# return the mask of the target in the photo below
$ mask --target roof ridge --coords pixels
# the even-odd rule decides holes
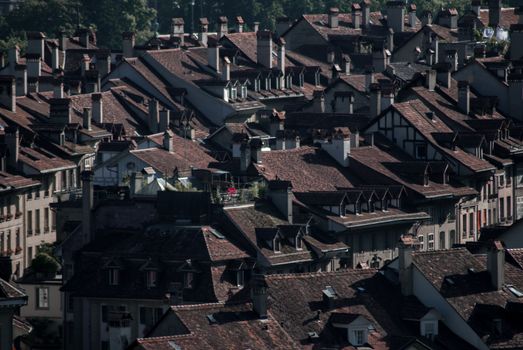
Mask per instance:
[[[333,271],[323,272],[325,271],[319,272],[311,272],[297,273],[277,274],[269,275],[265,276],[265,278],[277,280],[278,279],[302,278],[307,277],[333,276],[340,275],[355,275],[372,273],[376,274],[379,270],[370,268],[368,269],[352,269]]]

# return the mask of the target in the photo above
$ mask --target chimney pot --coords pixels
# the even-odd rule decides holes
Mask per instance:
[[[489,244],[487,255],[487,269],[490,274],[493,287],[497,290],[501,290],[505,283],[504,268],[505,270],[505,249],[500,241],[495,241]]]
[[[333,29],[338,28],[339,24],[339,9],[335,7],[333,7],[329,9],[328,21],[329,27]]]
[[[103,102],[102,93],[94,93],[91,95],[92,101],[92,120],[98,124],[102,124],[104,123],[103,112]]]
[[[459,107],[463,113],[468,115],[470,112],[470,92],[469,83],[466,81],[459,81],[458,84],[458,103]]]
[[[257,31],[257,60],[259,64],[267,68],[272,69],[273,61],[272,52],[273,54],[272,39],[272,33],[267,30],[262,31]]]
[[[90,131],[91,129],[91,108],[87,107],[84,107],[83,110],[83,128]]]

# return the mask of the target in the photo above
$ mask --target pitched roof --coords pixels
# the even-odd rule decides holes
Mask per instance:
[[[516,13],[516,8],[501,8],[500,22],[499,25],[503,28],[508,30],[512,24],[518,24],[518,16]],[[490,10],[487,8],[480,10],[479,18],[482,24],[486,27],[489,25],[489,14]]]

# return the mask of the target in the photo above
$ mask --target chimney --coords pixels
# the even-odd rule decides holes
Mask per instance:
[[[0,103],[6,107],[10,112],[16,113],[16,82],[14,76],[0,76]]]
[[[90,32],[90,30],[86,28],[82,28],[84,29],[80,29],[78,33],[80,43],[83,47],[88,48],[89,44]]]
[[[183,36],[185,32],[184,29],[184,19],[182,18],[172,18],[171,23],[170,33],[171,37],[177,36],[179,37]]]
[[[66,48],[66,43],[68,40],[66,33],[64,31],[60,31],[58,34],[58,38],[59,42],[58,43],[60,52],[61,51],[66,51],[67,47]]]
[[[249,146],[246,141],[245,141],[241,143],[240,148],[240,170],[242,173],[247,171],[248,168],[251,163],[251,156],[250,152],[251,150]]]
[[[451,88],[451,65],[447,63],[441,63],[443,64],[438,64],[436,68],[437,72],[437,81],[443,86],[447,88]]]
[[[257,314],[260,319],[267,319],[267,314],[268,306],[267,304],[268,300],[267,289],[268,287],[263,275],[259,274],[254,274],[252,278],[251,285],[251,296],[253,307],[253,311]]]
[[[421,16],[421,23],[423,26],[432,24],[432,14],[431,12],[426,10],[426,11],[423,12]]]
[[[207,51],[208,57],[208,65],[218,73],[220,73],[219,56],[219,46],[218,41],[213,39],[213,40],[208,41],[208,47]]]
[[[23,96],[27,95],[28,89],[28,88],[27,65],[18,65],[15,67],[16,89],[16,95],[19,96]]]
[[[286,66],[286,59],[285,54],[286,56],[286,51],[285,47],[286,43],[284,39],[283,38],[279,38],[278,55],[278,68],[281,70],[282,74],[282,82],[285,82]],[[281,84],[282,88],[285,84]]]
[[[26,58],[28,74],[28,77],[33,78],[35,78],[40,77],[41,73],[42,61],[40,56],[33,54],[26,54]]]
[[[272,53],[273,48],[272,45],[272,33],[267,30],[262,31],[257,31],[257,63],[267,68],[272,69],[273,60]]]
[[[329,9],[328,20],[328,24],[331,29],[333,29],[338,28],[339,24],[339,9],[335,7],[333,7]]]
[[[362,11],[362,23],[363,27],[368,27],[370,24],[370,10],[371,0],[363,0],[360,4]]]
[[[87,107],[84,107],[83,110],[83,128],[90,131],[92,129],[91,126],[91,108]]]
[[[471,11],[475,13],[478,18],[480,16],[481,4],[481,0],[472,0],[471,3]]]
[[[371,84],[375,83],[375,79],[374,72],[372,67],[368,67],[366,70],[365,75],[365,86],[367,93],[368,91],[369,93]]]
[[[432,69],[426,71],[425,83],[425,87],[430,91],[434,91],[436,84],[436,71]]]
[[[379,84],[374,83],[370,85],[370,117],[373,118],[380,114],[381,112],[381,90]]]
[[[405,3],[401,0],[391,0],[386,3],[387,15],[387,25],[394,30],[395,33],[400,33],[404,31]]]
[[[497,290],[502,290],[505,283],[504,273],[505,265],[505,250],[502,243],[499,241],[495,241],[490,243],[488,248],[487,255],[487,268],[490,275],[493,287]]]
[[[417,19],[416,12],[417,8],[415,4],[411,3],[408,7],[408,19],[409,27],[413,28],[416,27]]]
[[[455,72],[458,68],[458,55],[457,50],[447,50],[446,53],[446,62],[450,63],[452,72]]]
[[[468,115],[470,112],[470,94],[469,83],[466,81],[459,81],[458,84],[458,106],[459,108],[463,113]]]
[[[148,124],[150,132],[154,134],[155,133],[159,132],[158,128],[159,124],[159,104],[158,100],[154,99],[149,100],[148,107],[148,113],[149,111],[148,119],[149,117]]]
[[[325,99],[324,92],[321,90],[314,90],[313,93],[313,112],[318,113],[325,113]]]
[[[413,294],[413,286],[412,265],[413,241],[413,237],[403,236],[400,241],[398,247],[398,260],[399,280],[401,288],[401,291],[404,296],[409,296]]]
[[[352,13],[352,20],[354,29],[360,29],[361,25],[361,20],[362,22],[361,16],[362,18],[361,8],[360,4],[356,3],[353,3],[351,7]]]
[[[208,36],[208,32],[209,22],[207,18],[200,18],[199,21],[199,27],[200,32],[198,38],[199,36],[200,41],[203,45],[204,47],[207,46]]]
[[[39,32],[28,32],[27,35],[28,42],[27,51],[26,53],[32,55],[41,57],[42,61],[44,58],[44,44],[45,36],[43,33]]]
[[[223,36],[228,33],[228,18],[225,16],[220,16],[218,19],[218,40]]]
[[[395,51],[394,50],[394,31],[393,29],[389,27],[388,29],[387,36],[386,45],[387,43],[387,49],[391,52]]]
[[[502,3],[501,5],[502,0],[488,0],[489,16],[489,27],[495,28],[500,24],[501,18],[501,11]]]
[[[290,18],[286,16],[281,16],[283,17],[278,17],[276,20],[276,35],[280,38],[282,34],[286,32],[289,27],[290,27],[292,22],[291,22]]]
[[[274,180],[268,181],[268,187],[267,196],[289,224],[293,224],[293,200],[292,185],[290,181]]]
[[[326,59],[328,64],[334,64],[336,55],[335,49],[332,47],[328,47],[327,50],[327,57]]]
[[[341,68],[337,64],[333,64],[331,68],[331,78],[329,82],[331,84],[339,78],[341,72]]]
[[[169,130],[170,120],[170,111],[166,109],[162,109],[160,112],[159,130],[157,131],[162,132],[164,132],[168,130]]]
[[[84,171],[81,173],[82,183],[82,231],[84,244],[90,242],[94,237],[94,231],[91,226],[92,224],[92,210],[94,202],[93,183],[93,175],[92,171]]]
[[[59,50],[58,46],[54,45],[53,44],[51,49],[52,51],[51,59],[52,63],[51,62],[51,67],[53,71],[60,69],[60,59]]]
[[[14,73],[14,72],[19,60],[19,56],[20,50],[17,44],[15,46],[9,49],[8,50],[8,61],[10,68],[11,72]]]
[[[523,24],[513,24],[510,28],[510,37],[512,44],[510,47],[510,56],[511,60],[520,60],[523,56]],[[523,18],[523,15],[519,15],[519,19]],[[520,9],[523,14],[523,5]]]
[[[222,80],[225,81],[230,81],[231,62],[229,58],[228,57],[224,57],[223,59],[223,63],[222,68],[223,66],[222,75]]]
[[[253,25],[253,32],[257,33],[259,30],[260,22],[254,22]]]
[[[123,51],[122,53],[124,58],[129,58],[134,57],[135,36],[135,32],[124,32],[122,35],[123,42],[122,43]]]
[[[382,112],[390,106],[394,104],[394,97],[395,99],[394,91],[392,87],[382,90],[381,103],[381,108],[380,113]]]
[[[261,164],[262,162],[262,141],[259,139],[255,138],[251,140],[250,141],[251,150],[251,154],[253,161],[257,164]]]
[[[236,19],[236,30],[238,33],[242,33],[243,31],[244,23],[245,23],[242,17],[241,16],[237,16]]]
[[[384,48],[380,48],[382,49],[374,50],[372,54],[373,64],[374,71],[378,72],[382,72],[385,71],[389,63],[389,56],[387,52]]]
[[[350,135],[341,130],[334,130],[332,133],[331,139],[325,142],[321,143],[321,148],[324,150],[335,160],[343,167],[349,167],[350,140]]]
[[[64,88],[63,83],[61,79],[56,79],[54,80],[53,81],[53,97],[57,99],[63,99],[64,97]]]
[[[104,123],[103,114],[103,104],[102,93],[94,93],[91,95],[92,103],[92,119],[95,123],[99,124],[103,124]]]
[[[131,197],[135,197],[142,189],[144,182],[144,178],[142,173],[140,172],[135,172],[131,174],[130,187],[130,193]]]
[[[170,132],[169,130],[166,130],[163,135],[163,148],[169,152],[173,152],[174,150],[173,141],[173,137]]]
[[[111,55],[109,50],[99,50],[96,55],[96,68],[98,71],[100,75],[100,77],[104,77],[111,72]]]
[[[50,101],[50,117],[51,123],[63,125],[71,124],[71,100],[68,98],[51,98]]]
[[[343,55],[342,60],[342,70],[345,75],[350,75],[351,71],[351,60],[349,55]]]
[[[7,162],[9,167],[16,170],[18,167],[19,154],[20,144],[19,131],[16,126],[8,126],[5,131],[5,143],[7,147],[8,151],[8,155]]]
[[[519,5],[521,6],[516,7],[514,11],[514,12],[518,17],[518,24],[523,24],[523,5]]]

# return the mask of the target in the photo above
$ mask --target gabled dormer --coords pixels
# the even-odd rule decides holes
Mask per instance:
[[[432,340],[439,334],[439,322],[442,318],[442,316],[436,309],[432,308],[420,319],[420,332],[421,336],[426,337]]]
[[[280,225],[278,228],[282,234],[285,238],[286,242],[291,245],[294,249],[299,250],[303,250],[303,238],[306,228],[301,225]]]
[[[107,283],[111,286],[118,286],[121,282],[121,270],[123,269],[123,265],[121,261],[120,260],[115,258],[111,258],[104,264],[102,268],[105,272],[107,277]]]
[[[149,259],[141,265],[139,269],[142,273],[144,277],[145,283],[147,288],[153,288],[157,286],[158,279],[159,263],[150,259]]]
[[[195,263],[192,259],[188,259],[176,270],[179,272],[183,273],[183,288],[186,289],[194,289],[195,287],[195,276],[201,272],[197,267]]]
[[[267,228],[257,228],[255,230],[258,246],[266,246],[271,249],[276,253],[280,253],[282,246],[282,241],[284,237],[279,228],[271,227]]]
[[[347,339],[350,344],[354,346],[360,346],[368,344],[368,338],[370,330],[374,329],[372,322],[365,317],[361,315],[352,313],[340,313],[336,312],[331,314],[330,321],[331,325],[336,328],[342,328],[347,330]]]

